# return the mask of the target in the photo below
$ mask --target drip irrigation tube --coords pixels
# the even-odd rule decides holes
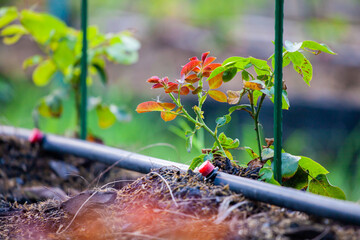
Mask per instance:
[[[274,185],[258,181],[218,172],[213,184],[220,185],[229,185],[229,189],[237,193],[241,193],[247,198],[280,206],[318,216],[332,219],[356,225],[360,225],[360,205],[351,202],[324,197],[310,193]],[[42,143],[42,148],[47,151],[59,153],[70,154],[111,165],[114,164],[119,167],[143,173],[149,173],[151,169],[169,166],[173,166],[185,171],[189,168],[187,165],[172,162],[126,151],[94,143],[47,134]],[[15,136],[19,138],[27,139],[32,132],[29,130],[5,126],[0,126],[0,135]]]

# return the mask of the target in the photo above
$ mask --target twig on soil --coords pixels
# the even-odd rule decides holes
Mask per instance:
[[[78,177],[81,179],[89,186],[89,181],[88,181],[82,176],[78,174],[77,174],[69,173],[71,174],[67,174],[67,176],[71,176]]]
[[[323,232],[311,240],[321,240],[322,239],[329,233],[330,229],[329,227],[326,227]]]
[[[101,190],[112,184],[118,183],[121,182],[134,182],[134,180],[117,180],[107,183],[100,187]]]
[[[156,175],[160,177],[165,183],[169,190],[170,196],[171,194],[172,199],[174,202],[176,207],[178,207],[178,205],[172,192],[172,190],[169,185],[165,178],[159,174],[155,172],[151,172],[151,173]]]
[[[239,202],[236,204],[230,207],[229,206],[233,198],[233,196],[229,196],[231,197],[226,198],[221,204],[219,208],[219,212],[217,217],[214,222],[215,224],[219,224],[225,220],[231,213],[234,210],[241,206],[249,203],[250,202],[246,201]]]

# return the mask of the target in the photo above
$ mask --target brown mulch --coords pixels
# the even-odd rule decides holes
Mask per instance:
[[[9,200],[14,188],[8,188],[7,192],[1,190],[1,194],[9,197],[0,201],[0,239],[175,239],[328,239],[360,239],[360,227],[346,225],[326,219],[313,217],[306,214],[250,200],[241,195],[232,193],[226,186],[215,186],[208,182],[204,181],[203,177],[191,171],[183,172],[175,168],[157,169],[122,188],[114,188],[110,185],[99,184],[97,188],[92,188],[65,200],[50,200],[20,204]],[[226,164],[225,171],[237,171],[239,175],[255,176],[255,170],[245,169],[234,170],[232,164],[225,159],[217,159],[216,165]],[[72,186],[67,181],[54,180],[54,186],[49,181],[49,187],[57,186],[61,189],[65,186]],[[46,159],[47,154],[43,153],[34,146],[30,146],[40,159]],[[6,153],[2,150],[6,141],[2,141],[0,146],[2,162],[6,157]],[[39,180],[44,177],[34,175],[30,176]],[[31,154],[24,151],[21,155]],[[6,170],[10,172],[11,168],[7,166]],[[75,165],[80,170],[82,165]],[[14,176],[7,174],[11,180]],[[41,169],[36,171],[41,174]]]

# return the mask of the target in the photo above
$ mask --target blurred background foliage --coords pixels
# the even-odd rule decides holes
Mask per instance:
[[[272,43],[274,36],[273,2],[264,0],[249,1],[229,0],[225,1],[205,0],[153,0],[149,1],[129,0],[89,0],[89,24],[99,26],[101,32],[133,31],[142,44],[138,63],[128,66],[109,64],[107,70],[110,82],[108,86],[99,85],[91,89],[91,95],[103,95],[106,101],[111,101],[133,112],[132,121],[115,125],[108,129],[103,130],[98,127],[94,111],[89,114],[89,131],[103,139],[105,143],[132,151],[174,161],[189,163],[198,153],[197,149],[207,145],[206,134],[198,136],[196,146],[190,154],[185,151],[185,142],[180,135],[179,129],[188,127],[182,121],[164,123],[156,113],[138,115],[133,111],[138,103],[150,98],[164,100],[166,95],[149,91],[150,86],[144,81],[152,75],[167,76],[171,79],[179,78],[181,68],[191,56],[199,56],[202,52],[209,51],[221,62],[229,56],[251,56],[266,59],[272,54],[274,47]],[[286,1],[285,6],[285,18],[284,39],[292,41],[314,40],[325,43],[338,54],[337,56],[321,55],[311,59],[314,69],[314,77],[310,88],[290,69],[284,69],[284,78],[287,83],[291,106],[289,110],[284,112],[284,149],[293,154],[308,156],[324,165],[331,173],[329,177],[332,182],[344,189],[348,198],[356,201],[360,199],[360,188],[357,184],[360,180],[360,44],[360,2],[356,0],[321,0],[315,1],[305,0],[303,1]],[[28,57],[40,52],[37,46],[26,37],[13,46],[0,45],[0,110],[1,124],[32,128],[33,124],[31,113],[37,99],[48,94],[59,86],[60,81],[53,81],[50,85],[40,89],[35,87],[31,80],[32,70],[22,71],[22,61]],[[80,27],[80,2],[67,0],[1,0],[0,7],[14,5],[21,9],[28,8],[38,11],[45,11],[57,16],[76,28]],[[70,99],[65,104],[63,116],[59,119],[40,119],[42,130],[57,134],[66,134],[75,127],[73,104]],[[239,137],[242,146],[247,145],[255,148],[256,140],[252,125],[245,113],[239,113],[233,121],[238,124],[227,130],[229,137]],[[265,135],[272,138],[272,103],[266,102],[260,119],[264,126]],[[221,104],[209,105],[204,106],[208,112],[207,119],[212,122],[210,114],[221,115],[224,111]],[[242,150],[233,153],[242,163],[249,160]],[[229,88],[241,88],[240,81],[233,81]]]

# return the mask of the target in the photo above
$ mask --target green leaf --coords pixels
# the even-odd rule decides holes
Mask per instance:
[[[283,153],[281,154],[282,164],[282,177],[285,178],[289,178],[295,175],[296,172],[298,168],[299,161],[301,158],[302,157],[292,155],[288,153]],[[274,167],[274,160],[272,163],[272,170]]]
[[[242,80],[249,81],[250,79],[250,75],[248,71],[244,70],[243,70],[241,74],[242,74]]]
[[[241,110],[247,108],[251,108],[251,105],[249,104],[244,104],[235,106],[229,108],[229,114],[231,114],[235,111],[237,110]]]
[[[231,120],[231,116],[229,115],[224,115],[226,116],[219,117],[216,119],[217,127],[221,127],[230,122]]]
[[[3,39],[3,43],[6,45],[11,45],[16,43],[22,36],[22,34],[17,34],[15,35],[14,35],[10,37],[4,37]]]
[[[26,68],[31,67],[38,64],[43,60],[42,56],[38,55],[35,55],[30,57],[25,60],[24,59],[23,66],[21,66],[25,69],[28,69]]]
[[[290,105],[287,93],[285,90],[283,90],[282,95],[282,109],[288,110],[290,106]],[[270,93],[272,97],[270,99],[274,104],[274,87],[271,87],[270,89]]]
[[[223,147],[223,148],[228,149],[233,149],[238,147],[240,143],[238,139],[232,140],[234,139],[227,137],[223,132],[221,133],[220,134],[218,138],[220,143]],[[216,142],[215,144],[214,142],[214,146],[217,146]]]
[[[26,29],[21,25],[14,24],[12,25],[11,25],[5,28],[1,31],[1,35],[4,36],[18,35],[22,35],[27,33]]]
[[[260,168],[259,175],[260,176],[259,180],[265,181],[265,182],[280,186],[279,182],[278,182],[274,179],[274,175],[272,170],[269,168],[265,168],[265,167],[261,169]]]
[[[306,83],[310,86],[310,82],[312,78],[313,73],[313,69],[311,64],[310,61],[305,58],[302,64],[300,65],[293,65],[294,69],[299,73],[305,82]]]
[[[33,73],[33,79],[34,83],[38,86],[44,86],[48,84],[51,79],[51,78],[56,71],[56,67],[54,63],[50,60],[46,60],[37,66]]]
[[[127,65],[135,63],[138,59],[138,53],[135,51],[129,51],[124,44],[120,43],[115,43],[115,44],[108,46],[105,50],[109,60],[118,63]]]
[[[121,43],[125,47],[127,51],[137,51],[139,50],[141,46],[140,42],[131,36],[130,36],[127,34],[121,33],[114,36],[110,39],[110,45]]]
[[[210,154],[205,155],[203,159],[203,161],[207,161],[207,160],[211,161],[214,157],[213,158],[213,153],[208,153]]]
[[[112,112],[108,106],[99,104],[96,108],[96,112],[98,117],[98,124],[102,129],[108,128],[113,125],[116,121],[116,117]]]
[[[249,155],[252,159],[258,158],[259,157],[258,154],[255,153],[252,148],[248,147],[244,146],[246,147],[243,147],[243,148]]]
[[[233,68],[230,68],[225,71],[224,72],[222,78],[222,79],[224,82],[228,82],[234,78],[237,72],[237,68],[235,67],[231,67]]]
[[[315,177],[321,174],[323,174],[325,175],[329,173],[325,168],[318,163],[311,159],[306,157],[300,156],[301,158],[299,161],[299,166],[310,174],[309,179],[310,177],[310,176]]]
[[[283,61],[282,65],[283,69],[285,67],[291,62],[289,57],[288,55],[288,51],[287,53],[283,54]],[[275,61],[274,54],[268,59],[271,59],[272,66],[273,70],[275,67]]]
[[[324,52],[329,54],[336,55],[336,53],[331,50],[327,45],[313,41],[308,40],[303,42],[301,47],[305,49],[305,48],[317,51]]]
[[[75,57],[73,49],[70,48],[71,46],[65,38],[64,40],[60,41],[56,49],[53,54],[53,59],[56,64],[64,74],[66,73],[68,67],[74,64],[75,60],[76,60]]]
[[[291,41],[286,40],[284,46],[287,51],[291,53],[292,52],[297,52],[302,46],[302,42],[298,43],[294,42],[293,44]]]
[[[303,170],[303,169],[299,167],[294,176],[293,176],[289,179],[283,182],[283,186],[294,188],[299,190],[302,189],[306,188],[308,185],[308,173]]]
[[[107,75],[105,71],[104,66],[103,68],[100,64],[94,63],[92,65],[96,70],[99,75],[100,78],[103,84],[106,84],[107,82]]]
[[[249,59],[247,58],[235,56],[228,58],[221,64],[224,66],[233,67],[234,64],[244,62],[247,64],[249,61]]]
[[[254,91],[253,92],[253,101],[256,106],[258,101],[258,100],[260,96],[262,96],[263,93],[261,91],[257,90],[256,90]]]
[[[193,159],[189,167],[189,169],[193,170],[203,162],[204,162],[204,157],[207,155],[203,154]]]
[[[287,92],[284,90],[282,92],[282,109],[288,110],[290,106],[290,105]]]
[[[293,63],[293,64],[297,66],[301,66],[303,64],[305,56],[302,53],[298,52],[290,52],[287,54],[289,58]]]
[[[55,93],[52,94],[47,96],[41,99],[39,105],[38,103],[37,109],[40,115],[44,117],[52,117],[59,118],[61,115],[63,111],[62,99],[60,95],[61,94]]]
[[[15,7],[2,7],[4,8],[0,8],[0,28],[1,28],[7,25],[16,19],[18,16],[17,8]]]
[[[66,24],[57,18],[51,15],[43,13],[36,13],[32,11],[28,10],[22,10],[20,16],[20,22],[35,39],[35,40],[41,44],[45,44],[50,38],[56,41],[66,34],[67,30]]]
[[[250,58],[250,63],[254,65],[255,72],[259,75],[264,75],[269,74],[271,73],[271,69],[268,65],[268,64],[266,60],[258,59],[251,57]]]
[[[244,70],[251,67],[252,65],[249,58],[237,57],[230,57],[224,61],[222,65],[223,65],[225,69],[236,68],[237,68],[237,71]]]
[[[217,76],[219,74],[220,74],[226,70],[225,67],[221,66],[218,67],[212,71],[210,75],[207,80],[208,81],[213,78]]]
[[[264,148],[262,151],[262,159],[264,160],[268,160],[273,158],[274,156],[274,150],[270,148]]]
[[[316,177],[316,178],[311,180],[309,184],[309,191],[313,193],[329,197],[331,197],[344,200],[346,199],[344,192],[338,187],[336,187],[330,184],[325,174],[321,174]]]

